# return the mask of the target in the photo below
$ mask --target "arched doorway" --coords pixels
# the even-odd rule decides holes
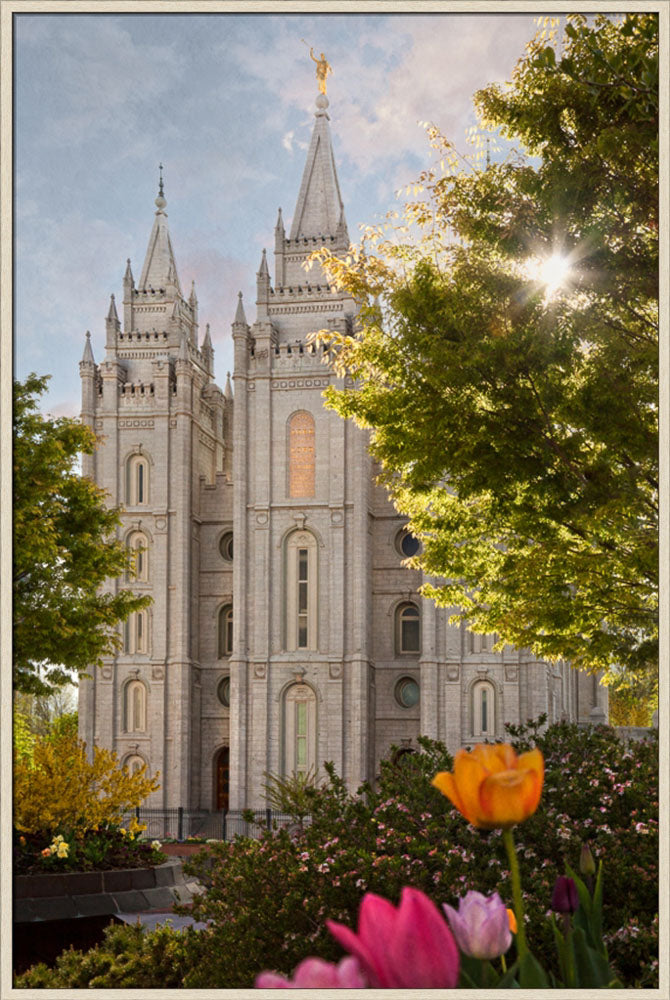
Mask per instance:
[[[215,809],[227,812],[229,807],[229,778],[230,750],[229,746],[224,746],[218,752],[215,759]]]

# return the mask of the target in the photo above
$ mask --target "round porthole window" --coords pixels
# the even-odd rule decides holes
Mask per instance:
[[[418,553],[420,548],[420,541],[412,534],[403,528],[396,537],[396,548],[400,555],[406,558],[412,557]]]
[[[221,537],[219,544],[219,550],[222,557],[227,561],[232,561],[233,557],[233,532],[225,532]]]
[[[217,689],[217,696],[219,700],[224,707],[230,707],[230,677],[226,675],[219,683]]]
[[[405,708],[411,708],[417,705],[419,701],[420,692],[419,685],[413,678],[406,677],[400,679],[395,686],[395,698],[400,705]]]

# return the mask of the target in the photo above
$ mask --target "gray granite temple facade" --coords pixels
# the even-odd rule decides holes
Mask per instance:
[[[201,341],[195,289],[187,297],[181,288],[169,231],[162,181],[144,265],[137,284],[127,261],[121,316],[113,297],[106,320],[105,360],[96,365],[89,334],[81,363],[82,417],[100,438],[96,454],[84,458],[84,470],[123,508],[121,537],[136,554],[132,577],[108,584],[150,594],[154,602],[124,625],[122,649],[80,685],[80,734],[88,743],[113,748],[124,762],[160,771],[161,787],[147,804],[205,810],[263,807],[264,772],[288,774],[316,768],[331,759],[351,789],[374,776],[392,744],[411,751],[420,733],[444,740],[451,749],[504,734],[503,724],[540,715],[586,722],[593,707],[606,709],[606,691],[567,664],[538,662],[527,650],[493,651],[494,639],[448,623],[449,612],[418,596],[422,574],[402,565],[417,544],[375,480],[365,432],[323,407],[322,390],[338,380],[306,337],[318,328],[353,329],[356,302],[331,288],[318,266],[307,272],[301,265],[319,245],[345,252],[350,244],[331,143],[327,96],[320,94],[302,183],[288,233],[280,211],[274,231],[274,280],[264,250],[258,274],[254,321],[248,322],[241,295],[232,327],[235,371],[222,390],[216,385],[209,326]]]

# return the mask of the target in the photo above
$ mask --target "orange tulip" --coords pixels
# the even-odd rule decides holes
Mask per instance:
[[[515,934],[517,933],[517,924],[516,917],[513,910],[511,908],[507,908],[507,912],[509,924],[510,931]]]
[[[512,747],[506,744],[478,744],[471,752],[461,749],[455,757],[453,772],[439,772],[431,783],[441,791],[473,826],[485,829],[508,828],[520,823],[534,813],[539,803],[544,779],[544,764],[541,752],[535,749],[518,756]]]

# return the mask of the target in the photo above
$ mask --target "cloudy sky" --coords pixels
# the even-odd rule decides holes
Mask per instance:
[[[112,291],[120,302],[126,257],[138,280],[153,219],[159,162],[163,163],[169,222],[182,288],[196,280],[202,335],[206,321],[211,324],[217,382],[222,385],[232,361],[231,325],[238,290],[243,291],[249,320],[254,318],[255,275],[264,246],[271,252],[278,206],[289,229],[312,127],[317,81],[304,40],[326,55],[334,70],[328,84],[333,141],[350,235],[354,241],[360,224],[373,222],[398,205],[395,191],[413,180],[432,158],[421,121],[432,121],[464,151],[466,129],[475,123],[471,94],[489,82],[507,79],[536,27],[533,16],[508,14],[113,14],[20,14],[15,21],[15,375],[20,378],[32,371],[53,376],[45,406],[51,413],[75,415],[80,407],[78,364],[89,328],[96,362],[104,358],[104,320]]]

